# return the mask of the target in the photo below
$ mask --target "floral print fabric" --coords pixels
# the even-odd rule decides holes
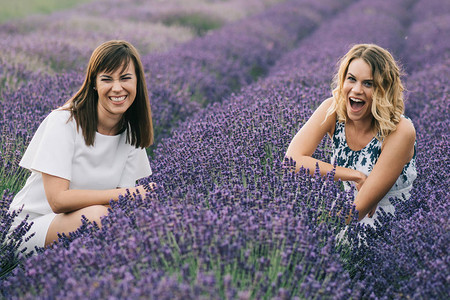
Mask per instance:
[[[376,163],[381,153],[382,142],[375,137],[362,149],[357,151],[350,149],[347,143],[345,133],[345,123],[336,121],[335,131],[332,138],[333,148],[331,163],[339,166],[357,170],[368,176]],[[380,206],[385,211],[394,214],[395,210],[389,198],[397,198],[401,200],[408,199],[410,195],[409,192],[411,190],[413,182],[417,176],[415,159],[416,155],[415,150],[413,157],[404,167],[399,177],[390,190],[378,204],[376,212],[372,218],[365,217],[361,222],[374,226]],[[350,181],[343,181],[345,190],[350,190],[354,183]],[[357,192],[355,188],[355,197]]]

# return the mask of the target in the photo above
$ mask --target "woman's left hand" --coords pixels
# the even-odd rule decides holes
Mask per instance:
[[[155,182],[150,182],[148,185],[148,187],[152,192],[156,190],[158,186],[157,185]]]
[[[361,191],[360,190],[362,187],[364,183],[367,178],[367,176],[363,173],[359,171],[355,171],[359,173],[358,175],[358,179],[355,180],[354,183],[355,181],[357,191]]]
[[[149,183],[142,185],[136,186],[136,191],[137,191],[142,195],[146,195],[146,193],[153,192],[157,189],[157,184],[153,182],[149,182]]]
[[[368,212],[367,216],[368,218],[372,218],[375,213],[376,209],[376,207],[372,209]]]

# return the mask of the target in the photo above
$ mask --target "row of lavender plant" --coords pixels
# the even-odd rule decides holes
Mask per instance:
[[[195,106],[186,107],[191,101],[192,94],[185,89],[197,88],[214,101],[218,99],[231,89],[222,84],[218,90],[214,86],[219,84],[217,80],[239,86],[252,80],[251,76],[256,77],[255,70],[263,71],[278,57],[319,24],[323,17],[331,15],[338,7],[343,6],[343,2],[337,5],[327,0],[321,2],[296,0],[275,6],[258,16],[224,28],[215,33],[187,44],[168,53],[142,58],[150,71],[149,85],[153,92],[152,101],[162,105],[153,105],[156,124],[166,116],[168,121],[181,115],[185,116],[199,108]],[[22,186],[26,173],[18,168],[18,162],[31,136],[44,116],[52,109],[62,104],[82,79],[82,75],[75,72],[67,72],[56,76],[41,75],[38,81],[30,81],[27,85],[16,90],[3,91],[2,96],[6,100],[1,103],[3,115],[1,122],[2,134],[2,152],[1,159],[2,187],[15,191]],[[175,103],[180,107],[178,111],[172,108],[163,110],[164,101]],[[159,128],[170,126],[166,123]],[[161,72],[160,76],[151,72]],[[223,43],[230,39],[232,43]],[[8,243],[3,239],[2,244]],[[1,222],[9,224],[7,220]],[[7,196],[4,201],[11,198]]]
[[[218,31],[212,36],[193,40],[185,45],[173,49],[163,54],[153,54],[143,57],[144,66],[148,73],[148,80],[154,112],[155,134],[160,138],[166,137],[170,130],[181,120],[185,119],[203,107],[206,103],[218,101],[231,92],[254,81],[259,77],[265,74],[270,66],[285,53],[291,49],[303,38],[312,32],[321,22],[352,1],[338,1],[323,0],[318,2],[310,0],[292,0],[272,7],[262,13],[237,23],[231,24]]]
[[[181,3],[174,5],[170,2],[166,3],[143,3],[139,1],[127,1],[127,3],[110,3],[106,6],[103,0],[85,4],[70,10],[54,13],[50,15],[40,15],[30,16],[22,20],[12,20],[0,25],[0,87],[14,90],[28,82],[39,81],[45,73],[72,71],[82,73],[93,49],[102,42],[113,39],[124,39],[129,41],[137,47],[143,55],[153,52],[161,52],[166,51],[176,45],[190,40],[197,35],[190,28],[202,26],[204,32],[238,20],[261,11],[277,2],[277,0],[251,1],[236,0],[222,4],[205,2],[192,0],[189,4]],[[187,17],[192,17],[190,23],[176,25],[164,24],[164,20],[168,18],[177,23],[177,17],[186,21]],[[211,28],[202,22],[204,17],[219,22]],[[74,81],[79,82],[82,78],[75,77]],[[221,9],[228,11],[225,17]]]
[[[0,59],[11,67],[17,64],[25,65],[29,71],[38,70],[42,71],[83,70],[91,52],[97,45],[106,40],[115,39],[126,39],[133,43],[143,54],[158,51],[166,51],[175,45],[189,40],[196,36],[198,31],[206,33],[210,30],[219,28],[223,25],[262,11],[267,7],[274,4],[274,0],[253,1],[234,0],[223,3],[206,2],[201,0],[182,1],[178,3],[171,1],[164,2],[146,1],[113,1],[97,1],[86,3],[65,11],[55,12],[50,15],[38,15],[30,16],[20,20],[13,20],[0,25]],[[221,9],[228,11],[225,15]]]
[[[76,11],[78,13],[88,11],[93,15],[97,15],[105,14],[145,22],[151,21],[171,25],[173,24],[193,27],[198,33],[203,34],[210,29],[214,29],[223,24],[260,12],[269,6],[284,0],[232,0],[225,1],[183,0],[167,1],[163,2],[159,1],[148,1],[144,3],[138,0],[124,2],[119,0],[107,1],[101,0],[85,4],[79,7]]]
[[[450,258],[448,254],[448,247],[450,243],[449,218],[450,204],[448,194],[450,180],[447,174],[450,149],[450,138],[449,107],[450,91],[447,84],[450,73],[450,41],[442,38],[442,32],[450,30],[450,4],[439,1],[429,1],[421,0],[415,5],[404,49],[405,64],[409,72],[407,80],[408,94],[407,113],[414,120],[417,136],[417,158],[418,176],[415,182],[411,197],[407,202],[403,202],[396,207],[396,218],[380,231],[373,247],[368,248],[362,253],[356,248],[354,254],[362,263],[361,270],[365,277],[365,286],[371,289],[378,297],[424,299],[449,299]]]
[[[369,5],[366,1],[356,3],[330,22],[325,23],[311,36],[304,40],[299,48],[281,59],[272,69],[271,74],[268,78],[246,88],[239,94],[231,96],[225,103],[211,105],[181,126],[184,130],[175,131],[172,139],[168,142],[161,144],[153,164],[164,166],[164,172],[158,180],[164,184],[173,183],[169,190],[191,182],[204,186],[197,181],[210,177],[208,187],[213,187],[216,181],[227,176],[219,172],[223,165],[229,174],[232,168],[247,168],[251,165],[260,170],[260,164],[271,164],[270,155],[275,154],[278,160],[282,160],[288,143],[299,128],[310,115],[315,107],[330,95],[329,86],[337,59],[346,52],[351,44],[361,42],[374,42],[388,48],[399,52],[405,32],[402,25],[398,20],[405,17],[405,6],[411,3],[405,0],[388,3],[375,1]],[[368,25],[363,32],[353,30],[348,32],[345,28],[350,28],[348,16],[353,11],[358,12]],[[209,175],[197,176],[192,174],[192,169],[200,169]],[[321,158],[326,154],[325,143],[319,150]],[[231,145],[224,152],[215,150],[225,145]],[[241,159],[255,159],[253,163],[235,161]],[[377,16],[371,13],[376,9],[380,12]],[[352,23],[358,23],[359,19],[353,18]],[[183,161],[178,161],[178,157],[184,157]],[[194,144],[187,142],[194,139]],[[186,177],[188,182],[181,181]],[[229,141],[235,141],[235,145]],[[391,15],[394,10],[396,14]]]
[[[206,198],[200,196],[189,201],[172,198],[161,201],[158,195],[149,195],[144,199],[128,196],[113,204],[113,217],[105,219],[101,231],[88,224],[78,233],[78,237],[67,246],[63,242],[38,256],[45,263],[36,265],[32,269],[27,266],[20,276],[10,278],[1,285],[7,298],[68,298],[127,297],[136,298],[143,297],[169,299],[197,299],[202,296],[208,299],[233,299],[241,295],[243,299],[270,297],[278,295],[285,298],[290,296],[292,287],[305,298],[316,296],[348,298],[350,294],[349,277],[345,275],[332,245],[329,227],[313,223],[306,206],[302,207],[293,200],[296,192],[307,192],[322,185],[320,176],[313,180],[303,174],[304,182],[293,176],[286,176],[285,180],[277,183],[286,187],[284,195],[275,200],[264,197],[256,200],[242,188],[240,198],[236,198],[237,186],[233,192],[222,189]],[[311,202],[322,201],[328,196],[343,195],[335,186],[329,185],[319,200],[311,195]],[[25,281],[29,282],[27,291],[21,290]],[[335,216],[328,217],[339,223],[344,223]],[[175,286],[165,283],[169,279],[176,282]],[[319,258],[317,251],[321,249]]]
[[[343,3],[331,5],[329,0],[323,0],[321,6],[310,0],[294,0],[271,7],[264,13],[225,27],[211,35],[200,38],[166,53],[143,56],[143,61],[146,67],[148,83],[151,93],[155,132],[158,140],[168,133],[178,119],[183,119],[200,109],[202,100],[207,98],[215,102],[234,89],[249,83],[268,68],[282,53],[293,47],[296,42],[314,29],[324,16],[328,16]],[[11,178],[11,174],[17,174],[17,163],[10,167],[5,167],[6,161],[18,160],[29,140],[46,114],[66,101],[80,84],[83,78],[82,73],[71,71],[54,76],[42,74],[38,77],[32,75],[27,85],[16,90],[5,88],[0,95],[4,100],[0,104],[4,116],[0,121],[2,139],[13,145],[14,149],[3,149],[2,157],[8,153],[8,159],[3,158],[2,178]],[[23,177],[14,181],[20,186],[23,182]]]
[[[328,84],[333,68],[333,63],[316,63],[335,61],[352,42],[374,42],[391,49],[400,49],[403,35],[400,19],[405,18],[409,1],[394,1],[390,7],[381,1],[361,1],[327,22],[277,67],[284,72],[274,70],[271,77],[247,88],[237,95],[233,95],[221,105],[213,104],[187,122],[159,147],[152,163],[156,172],[152,179],[160,185],[155,193],[143,198],[127,195],[113,205],[110,215],[104,219],[102,230],[87,224],[72,236],[61,239],[60,243],[27,261],[2,286],[9,297],[37,297],[50,298],[81,295],[90,297],[112,295],[117,297],[153,295],[162,290],[170,297],[183,298],[178,292],[183,289],[187,297],[226,298],[327,298],[340,299],[370,297],[372,291],[363,289],[356,277],[351,278],[338,254],[346,250],[346,246],[336,245],[335,236],[343,227],[344,211],[350,209],[351,197],[340,190],[330,177],[310,176],[303,171],[294,175],[281,167],[284,154],[289,141],[319,101],[330,95]],[[354,221],[349,228],[349,239],[353,240],[362,228]],[[157,282],[152,279],[158,276],[177,279],[176,289],[172,280]],[[27,284],[31,291],[23,292],[19,287]],[[316,155],[324,157],[327,151],[324,147]],[[347,31],[348,26],[359,30]]]

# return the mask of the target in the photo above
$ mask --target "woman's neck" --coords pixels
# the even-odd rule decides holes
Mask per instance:
[[[121,119],[113,118],[100,118],[100,116],[99,116],[97,124],[97,132],[104,135],[117,135],[120,129]]]
[[[358,135],[373,135],[375,134],[372,120],[363,120],[357,121],[347,120],[346,125],[346,127],[350,127],[354,132],[358,133]]]
[[[375,132],[371,122],[367,122],[357,121],[348,120],[346,123],[345,130],[346,141],[351,150],[358,151],[364,148],[374,137],[376,133]]]

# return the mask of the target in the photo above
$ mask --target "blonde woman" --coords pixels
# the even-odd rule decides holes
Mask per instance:
[[[143,68],[138,52],[132,45],[125,41],[113,40],[102,44],[94,50],[88,65],[85,80],[80,89],[65,105],[52,111],[40,125],[29,145],[20,163],[21,166],[30,170],[31,174],[25,185],[12,201],[10,210],[24,209],[14,221],[18,225],[27,215],[33,224],[28,234],[35,234],[20,247],[27,247],[28,251],[48,245],[57,239],[59,233],[69,233],[80,227],[83,214],[91,221],[100,222],[100,218],[108,213],[108,205],[111,200],[118,200],[119,196],[129,191],[144,194],[154,186],[135,186],[137,180],[152,174],[145,148],[153,143],[153,131],[151,111]],[[11,230],[15,228],[14,223]]]
[[[336,164],[335,180],[342,180],[347,191],[353,184],[356,189],[354,201],[359,221],[373,226],[381,206],[385,211],[394,214],[394,207],[390,201],[391,197],[408,198],[412,184],[416,177],[415,160],[415,130],[411,121],[404,116],[403,87],[400,78],[400,70],[391,54],[386,50],[374,44],[359,44],[352,47],[340,61],[340,66],[333,83],[333,96],[322,103],[294,137],[287,150],[286,157],[291,157],[296,163],[296,172],[303,166],[313,174],[317,163],[321,174],[325,175],[333,169],[333,164]],[[333,152],[330,164],[313,158],[312,155],[325,134],[332,138]]]

